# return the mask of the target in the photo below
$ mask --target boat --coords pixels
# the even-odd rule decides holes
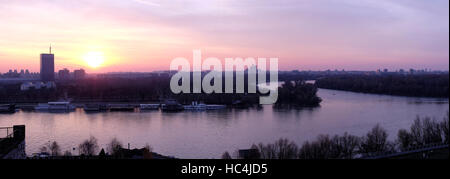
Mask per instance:
[[[206,109],[209,110],[215,110],[226,109],[227,106],[225,105],[206,105]]]
[[[131,105],[125,104],[110,104],[109,106],[109,110],[112,112],[122,112],[120,111],[127,112],[133,112],[135,109],[135,107]]]
[[[108,109],[106,105],[98,104],[85,104],[83,108],[85,112],[95,112],[106,111]]]
[[[4,104],[0,105],[0,113],[14,113],[16,112],[16,108],[15,105],[11,104]]]
[[[159,109],[161,105],[159,104],[140,104],[140,110],[157,110]]]
[[[200,111],[207,110],[214,110],[225,109],[226,107],[226,105],[219,105],[215,104],[209,105],[203,104],[205,103],[192,102],[192,104],[190,105],[185,105],[184,108],[186,110]]]
[[[36,112],[37,111],[69,111],[74,110],[77,108],[69,102],[49,102],[47,103],[43,103],[37,104],[39,105],[35,107]]]
[[[202,103],[194,102],[193,101],[191,105],[187,105],[183,106],[185,110],[191,110],[200,111],[205,110],[207,109],[207,105],[206,105]]]
[[[167,100],[166,100],[164,104],[161,105],[161,107],[162,111],[167,112],[176,112],[184,110],[185,108],[175,100],[171,99]]]

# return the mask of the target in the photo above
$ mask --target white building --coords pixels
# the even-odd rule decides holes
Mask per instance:
[[[43,89],[49,89],[56,88],[56,84],[53,82],[26,82],[21,85],[21,91],[27,91],[31,89],[38,89],[36,90]]]

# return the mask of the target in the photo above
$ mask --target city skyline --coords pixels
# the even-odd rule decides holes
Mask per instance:
[[[358,1],[351,0],[337,1],[330,0],[310,1],[258,1],[258,5],[253,5],[254,1],[190,1],[190,3],[173,3],[145,0],[109,1],[104,0],[67,2],[33,0],[26,3],[0,0],[0,39],[0,72],[6,72],[10,69],[28,69],[35,72],[39,71],[39,54],[45,53],[50,43],[54,47],[55,61],[55,71],[66,68],[71,70],[83,68],[92,73],[119,72],[144,72],[168,70],[170,61],[178,56],[192,59],[192,50],[201,49],[206,57],[212,56],[220,58],[231,57],[279,57],[280,70],[325,70],[329,69],[366,70],[388,69],[392,71],[400,69],[418,69],[449,70],[449,27],[448,0],[439,0],[430,2],[418,1],[393,1],[389,0],[373,1],[368,0]]]

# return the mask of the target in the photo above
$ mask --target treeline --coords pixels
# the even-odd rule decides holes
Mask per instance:
[[[409,75],[393,74],[391,75],[341,75],[327,76],[316,80],[316,85],[320,88],[349,91],[380,94],[395,95],[404,96],[427,97],[440,97],[449,98],[449,74],[425,74]]]
[[[265,144],[261,143],[257,145],[253,145],[250,149],[256,152],[251,155],[253,159],[352,159],[378,156],[383,154],[401,152],[433,144],[449,144],[449,119],[448,114],[442,121],[438,121],[427,118],[423,119],[417,118],[409,130],[403,129],[399,131],[395,141],[388,141],[388,133],[378,124],[364,136],[360,137],[346,133],[342,136],[336,135],[332,137],[328,135],[321,135],[314,141],[307,141],[300,147],[293,142],[286,139],[281,139],[272,144]],[[226,151],[222,156],[223,159],[232,159],[231,155]],[[236,151],[235,158],[239,158],[239,152]],[[427,158],[427,155],[421,155],[422,158]],[[448,156],[448,148],[447,150],[447,158]]]
[[[253,93],[234,93],[230,94],[224,93],[214,93],[210,94],[202,93],[199,94],[189,93],[174,94],[170,88],[170,77],[149,77],[145,78],[130,79],[120,78],[90,79],[72,81],[56,82],[56,89],[47,89],[20,91],[20,84],[0,85],[0,103],[35,103],[64,100],[70,100],[74,102],[162,102],[166,99],[175,99],[180,103],[185,104],[189,104],[194,101],[200,101],[209,104],[221,104],[232,105],[238,103],[244,106],[250,106],[259,104],[259,97],[265,94]],[[311,84],[307,84],[303,81],[298,81],[290,83],[286,82],[279,89],[279,96],[277,104],[281,106],[288,104],[302,106],[317,106],[321,100],[317,95],[317,87]],[[248,91],[248,82],[246,77],[245,80],[245,91]]]
[[[103,148],[99,148],[98,141],[95,137],[91,136],[90,138],[84,141],[78,145],[78,148],[72,148],[74,149],[78,149],[78,154],[74,153],[68,149],[63,152],[59,144],[55,141],[49,142],[40,148],[40,152],[38,156],[43,156],[54,159],[134,159],[166,159],[170,158],[153,152],[153,149],[147,144],[141,149],[125,149],[122,143],[118,139],[114,138],[107,144],[106,150]]]

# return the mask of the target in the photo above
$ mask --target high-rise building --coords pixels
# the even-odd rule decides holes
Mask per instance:
[[[54,81],[55,77],[54,70],[55,72],[54,56],[55,55],[51,53],[51,46],[49,54],[41,54],[40,57],[40,73],[41,81],[47,82],[52,81]]]
[[[80,69],[78,70],[74,70],[74,78],[77,79],[84,79],[86,75],[86,73],[84,69]]]
[[[66,68],[62,69],[64,70],[59,70],[58,75],[59,79],[62,80],[66,80],[70,78],[70,71]]]

